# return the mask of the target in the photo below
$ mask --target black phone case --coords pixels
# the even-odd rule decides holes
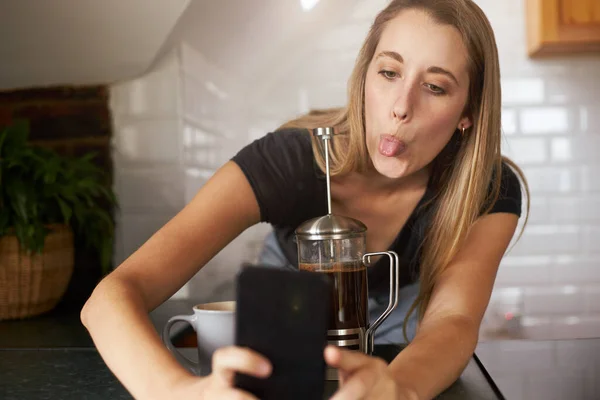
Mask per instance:
[[[239,274],[237,280],[236,325],[236,345],[251,348],[269,359],[274,367],[271,376],[265,379],[257,378],[239,373],[235,376],[234,385],[264,400],[279,399],[323,399],[326,366],[323,355],[323,351],[327,343],[327,325],[329,316],[330,284],[326,277],[314,272],[275,269],[271,267],[247,266]]]

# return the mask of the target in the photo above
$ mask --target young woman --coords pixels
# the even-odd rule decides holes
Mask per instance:
[[[332,157],[332,212],[355,218],[367,224],[367,251],[396,250],[401,257],[403,301],[380,340],[403,341],[400,321],[405,320],[410,343],[389,366],[377,358],[335,348],[326,348],[325,361],[341,370],[342,382],[335,399],[430,399],[457,380],[475,350],[481,321],[489,300],[499,263],[514,235],[521,212],[521,181],[527,187],[521,171],[500,153],[500,80],[497,50],[492,29],[480,8],[472,0],[394,0],[377,16],[361,50],[349,83],[349,102],[346,108],[309,113],[246,147],[220,169],[184,209],[98,285],[82,311],[82,319],[108,366],[137,399],[197,398],[250,399],[250,394],[232,388],[232,375],[237,371],[264,377],[270,373],[269,360],[247,349],[232,347],[215,352],[211,376],[200,378],[189,375],[164,348],[149,319],[148,312],[170,297],[229,242],[247,228],[262,221],[274,225],[274,234],[267,242],[263,259],[294,265],[296,256],[292,231],[303,221],[326,213],[322,158],[311,139],[309,128],[333,125],[338,133]],[[369,287],[375,305],[384,291],[387,267],[382,259],[369,269]]]

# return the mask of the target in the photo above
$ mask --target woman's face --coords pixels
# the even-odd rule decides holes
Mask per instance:
[[[447,144],[457,128],[470,127],[471,123],[463,114],[469,91],[467,52],[459,33],[454,27],[438,24],[421,10],[405,10],[387,24],[367,71],[365,86],[365,116],[367,148],[375,169],[381,174],[390,178],[405,177],[427,166]]]

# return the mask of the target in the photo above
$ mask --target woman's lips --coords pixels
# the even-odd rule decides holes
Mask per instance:
[[[390,157],[395,157],[401,154],[406,148],[406,144],[398,138],[391,135],[381,135],[379,145],[379,151],[383,156]]]

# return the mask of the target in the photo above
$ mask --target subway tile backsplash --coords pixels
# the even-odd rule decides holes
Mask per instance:
[[[523,109],[520,114],[521,128],[521,132],[525,134],[558,134],[566,132],[574,125],[568,109],[565,107],[533,107]]]
[[[531,217],[521,240],[502,260],[481,338],[494,338],[494,332],[506,331],[506,309],[519,315],[517,330],[513,319],[510,332],[519,337],[544,338],[600,336],[600,157],[600,55],[554,57],[543,60],[530,60],[526,54],[525,0],[476,0],[488,16],[495,31],[501,64],[503,152],[523,168],[531,189]],[[297,42],[256,80],[241,79],[204,56],[201,49],[183,43],[147,74],[134,80],[117,84],[111,90],[111,104],[115,122],[116,188],[123,201],[119,222],[116,261],[120,262],[193,197],[215,170],[244,145],[272,130],[285,121],[313,108],[341,106],[346,101],[346,83],[362,41],[372,19],[387,0],[359,0],[353,10],[322,29],[322,35],[308,43]],[[269,226],[260,225],[244,233],[194,278],[176,296],[194,296],[230,287],[231,279],[241,263],[255,258]],[[265,37],[257,48],[268,48],[273,38]],[[519,357],[516,350],[510,357]]]
[[[502,148],[503,154],[507,156],[520,165],[527,165],[529,164],[536,165],[549,162],[550,157],[549,150],[547,141],[542,138],[525,138],[520,136],[507,138],[502,143]]]
[[[523,167],[524,172],[528,180],[529,188],[533,195],[530,201],[545,201],[551,198],[549,194],[567,194],[583,190],[582,183],[584,176],[581,167],[560,167],[551,165]]]
[[[526,288],[524,295],[524,315],[553,315],[557,314],[564,315],[578,315],[585,307],[585,294],[581,287],[573,285],[562,285],[560,286],[532,287]]]
[[[545,85],[542,78],[505,78],[501,80],[501,87],[503,95],[503,104],[511,106],[518,105],[523,105],[540,104],[544,102]]]
[[[115,134],[116,145],[119,153],[119,159],[125,162],[144,163],[176,163],[180,157],[180,147],[181,137],[177,134],[179,122],[176,118],[146,119],[140,119],[120,122],[117,127]]]

